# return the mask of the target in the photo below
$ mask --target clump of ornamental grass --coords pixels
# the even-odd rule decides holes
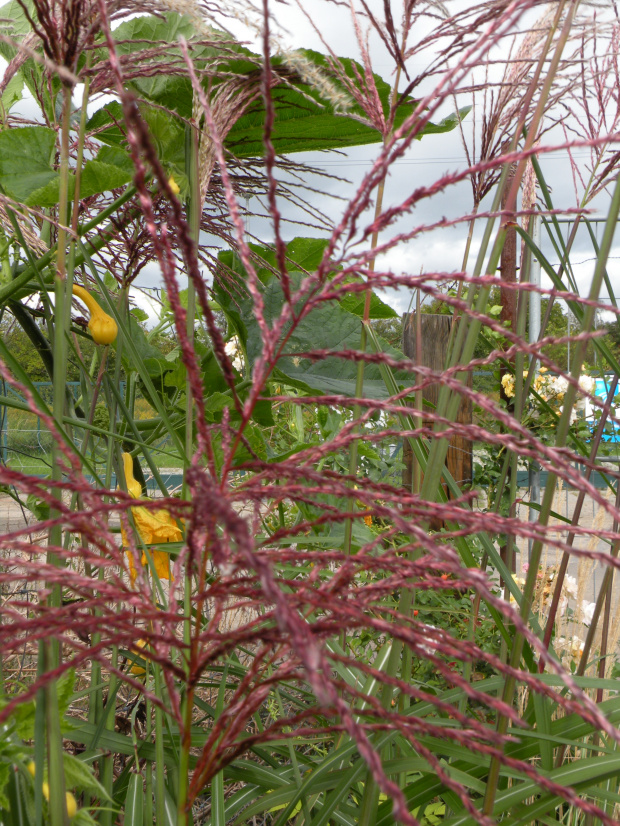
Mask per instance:
[[[367,9],[350,11],[360,62],[343,64],[330,48],[319,73],[290,72],[271,55],[271,17],[262,16],[261,53],[247,54],[231,36],[204,38],[210,10],[119,21],[128,11],[102,2],[37,7],[30,25],[40,36],[37,94],[50,129],[9,119],[9,133],[50,142],[48,180],[23,199],[38,202],[47,253],[15,237],[10,279],[0,285],[0,302],[22,302],[24,323],[52,366],[53,398],[49,405],[7,347],[0,343],[0,376],[53,437],[50,479],[2,465],[0,481],[37,512],[37,519],[0,536],[5,559],[0,633],[3,655],[11,666],[25,649],[38,659],[36,678],[8,684],[0,710],[7,732],[10,796],[64,826],[68,788],[77,790],[82,817],[109,826],[117,819],[164,823],[170,811],[181,826],[208,808],[212,822],[347,820],[362,824],[429,820],[436,801],[455,822],[553,819],[559,812],[614,823],[586,755],[604,741],[599,761],[619,742],[616,697],[601,702],[544,643],[544,614],[558,575],[551,554],[576,553],[552,517],[557,486],[580,485],[612,518],[620,515],[573,466],[597,466],[573,419],[588,342],[613,359],[593,330],[619,205],[613,200],[589,297],[583,302],[562,279],[566,265],[547,267],[557,282],[541,291],[566,301],[579,319],[571,375],[560,369],[546,429],[527,418],[523,371],[535,363],[558,368],[542,351],[554,336],[527,343],[523,323],[507,330],[488,307],[508,224],[519,225],[518,193],[529,161],[546,196],[550,194],[535,158],[556,147],[544,132],[543,115],[555,106],[575,9],[559,3],[552,37],[541,31],[494,80],[494,64],[532,6],[525,2],[427,10],[429,33],[418,36],[421,11],[404,4],[400,32],[387,5],[381,21]],[[416,145],[467,121],[474,70],[482,69],[500,102],[507,143],[428,182],[391,192],[389,179]],[[324,234],[289,238],[283,212],[292,188],[281,179],[297,170],[279,157],[289,150],[345,147],[365,142],[373,160],[329,220],[315,205],[309,176],[303,208]],[[447,439],[481,440],[512,463],[537,460],[550,477],[535,522],[515,518],[515,479],[501,466],[496,483],[512,501],[479,511],[446,468]],[[412,290],[454,312],[445,360],[434,368],[387,345],[377,333],[388,290]],[[388,257],[448,226],[468,226],[477,210],[478,259],[459,272],[437,266],[415,276],[387,264]],[[149,265],[161,272],[171,349],[163,353],[153,332],[138,325],[129,285]],[[490,202],[432,220],[425,208],[463,182],[489,180]],[[514,363],[514,406],[463,381],[474,368]],[[92,296],[119,332],[114,339],[78,324],[72,291]],[[374,76],[366,25],[374,28],[398,69],[394,88]],[[406,490],[385,454],[406,440],[419,470]],[[505,550],[532,541],[532,562],[521,583],[511,575]],[[247,190],[264,196],[251,242],[242,208]],[[97,762],[78,771],[66,754],[69,738]],[[80,399],[67,397],[68,358],[80,364]],[[358,110],[333,113],[332,87],[345,88]],[[76,122],[67,89],[84,82],[83,118]],[[577,740],[585,746],[565,783],[564,751]],[[487,416],[474,423],[457,419],[464,398]],[[90,92],[114,98],[87,120]],[[91,363],[80,357],[78,336],[90,336],[95,346]],[[525,276],[510,287],[521,301],[531,291]],[[88,701],[81,719],[71,711],[75,691]],[[178,497],[163,468],[180,468]],[[507,90],[522,90],[519,112],[509,105]],[[422,72],[411,64],[441,45]],[[26,601],[19,585],[36,585],[37,600]],[[515,601],[501,598],[496,588],[498,574]],[[437,123],[455,98],[461,112]],[[461,289],[446,297],[443,285],[456,279]],[[422,404],[432,386],[440,386],[434,404]],[[614,783],[619,769],[608,760],[604,769]],[[590,545],[589,557],[616,565]],[[0,183],[15,187],[0,165]]]

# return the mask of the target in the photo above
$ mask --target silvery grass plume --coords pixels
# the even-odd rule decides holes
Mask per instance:
[[[618,98],[618,84],[620,77],[618,54],[620,38],[620,27],[617,21],[606,21],[603,15],[603,20],[598,20],[589,33],[582,33],[576,45],[576,54],[578,69],[577,81],[558,104],[565,114],[562,120],[562,126],[568,136],[572,136],[589,143],[589,162],[583,164],[573,152],[569,153],[573,177],[576,203],[584,207],[610,186],[615,174],[620,156],[613,136],[617,133],[620,122],[620,102]],[[609,141],[601,140],[606,134],[610,137]]]
[[[510,56],[504,67],[502,77],[495,79],[498,69],[492,57],[484,67],[484,82],[471,84],[470,90],[473,94],[472,121],[459,125],[466,156],[470,165],[498,157],[505,152],[511,141],[515,126],[524,111],[525,96],[529,94],[529,80],[548,36],[556,13],[556,7],[549,5],[538,20],[525,35],[515,39],[510,46]],[[500,173],[499,168],[487,168],[471,176],[472,195],[475,209],[498,182]],[[551,95],[546,102],[546,110],[551,110],[557,102]],[[518,42],[518,47],[513,57],[513,50]]]

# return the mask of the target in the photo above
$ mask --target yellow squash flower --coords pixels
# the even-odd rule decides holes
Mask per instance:
[[[136,527],[145,545],[181,541],[183,537],[182,532],[175,520],[166,509],[149,510],[143,506],[138,505],[131,508]],[[130,453],[122,453],[123,465],[128,492],[134,498],[140,498],[142,491],[140,483],[136,481],[133,475],[133,461]],[[156,574],[161,579],[170,579],[170,555],[162,551],[153,551],[152,556]],[[127,552],[128,561],[132,583],[134,582],[137,574],[131,552]],[[124,545],[128,546],[128,540],[124,528],[120,527]],[[143,565],[147,564],[147,558],[144,552],[140,560]]]
[[[116,322],[111,316],[104,312],[95,299],[86,289],[78,285],[73,285],[72,293],[85,304],[90,312],[90,319],[88,324],[88,328],[94,341],[98,344],[108,345],[115,341],[118,332],[118,328]]]
[[[143,649],[149,646],[145,639],[139,639],[131,649],[132,653],[143,658],[144,654]],[[139,677],[144,676],[146,672],[145,667],[140,664],[136,661],[134,661],[130,668],[130,672]]]

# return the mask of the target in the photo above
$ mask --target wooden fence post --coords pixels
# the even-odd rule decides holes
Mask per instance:
[[[420,313],[421,335],[421,353],[418,359],[416,343],[416,313],[403,315],[403,351],[407,357],[423,366],[439,372],[444,369],[452,321],[451,315]],[[473,467],[472,458],[472,441],[463,437],[454,435],[450,440],[446,461],[447,469],[458,484],[465,487],[471,484]],[[413,474],[413,457],[408,442],[404,444],[404,457],[403,486],[411,490]],[[441,383],[437,382],[426,387],[423,392],[423,406],[431,411],[437,402]],[[472,420],[472,405],[470,399],[463,397],[457,416],[458,423],[470,424]],[[472,374],[468,373],[467,386],[472,387]],[[432,526],[436,530],[439,524],[435,522]],[[432,426],[423,416],[424,423]]]

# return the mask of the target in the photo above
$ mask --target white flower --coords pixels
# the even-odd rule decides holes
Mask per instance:
[[[232,365],[237,371],[241,371],[243,365],[238,335],[234,335],[225,345],[225,352],[232,360]]]
[[[569,384],[567,379],[562,376],[558,376],[553,379],[550,383],[550,389],[554,394],[559,395],[563,395],[568,388]]]
[[[566,595],[571,598],[575,599],[577,598],[578,588],[577,581],[575,577],[568,575],[564,579],[564,590]]]
[[[585,646],[584,642],[577,636],[573,636],[571,640],[564,637],[559,637],[556,642],[556,649],[567,651],[575,659],[583,653]]]
[[[596,604],[595,602],[589,602],[586,600],[582,600],[581,607],[582,621],[584,625],[588,626],[591,624]]]
[[[590,394],[594,394],[596,387],[596,380],[592,377],[585,375],[581,375],[579,379],[579,389],[584,393]]]
[[[225,343],[225,350],[226,354],[230,357],[234,357],[238,351],[239,347],[239,341],[238,336],[235,335]]]

